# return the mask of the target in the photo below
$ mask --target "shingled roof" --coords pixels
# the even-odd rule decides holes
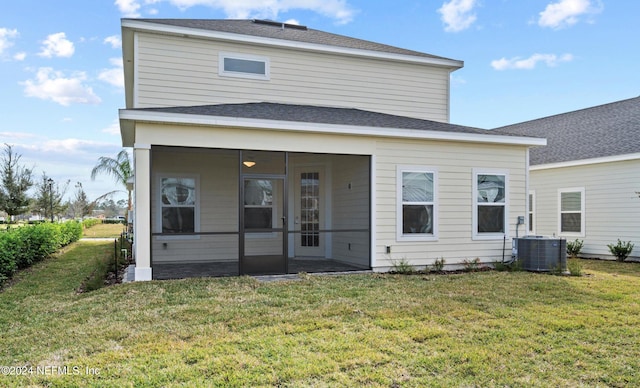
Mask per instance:
[[[433,121],[393,115],[357,109],[274,103],[262,102],[256,103],[225,104],[194,106],[133,109],[130,111],[155,112],[210,116],[233,117],[268,120],[355,126],[439,131],[503,136],[504,134],[482,129]]]
[[[205,19],[123,19],[123,20],[135,21],[201,30],[221,32],[267,38],[314,44],[395,54],[455,61],[451,59],[411,50],[326,32],[301,26],[262,20]]]
[[[497,128],[493,131],[515,135],[547,138],[547,146],[534,148],[530,152],[530,165],[536,165],[547,164],[627,154],[640,153],[640,97],[629,99],[521,123]]]

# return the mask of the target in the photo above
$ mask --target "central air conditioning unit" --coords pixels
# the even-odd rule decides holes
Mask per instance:
[[[545,272],[556,271],[567,272],[566,244],[566,240],[562,239],[539,236],[528,236],[520,238],[513,239],[513,253],[516,258],[522,262],[523,269],[528,271]]]

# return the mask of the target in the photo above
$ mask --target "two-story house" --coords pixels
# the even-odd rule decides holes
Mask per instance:
[[[135,280],[201,275],[267,274],[368,269],[387,272],[398,259],[423,268],[439,258],[454,266],[479,257],[483,262],[500,261],[519,227],[517,217],[527,215],[527,176],[529,147],[545,144],[545,140],[449,124],[450,73],[464,66],[461,61],[314,30],[303,26],[256,20],[122,19],[126,109],[119,110],[123,147],[133,147],[135,167]]]

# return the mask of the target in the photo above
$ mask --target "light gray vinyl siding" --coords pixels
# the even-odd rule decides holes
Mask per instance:
[[[138,40],[136,86],[137,108],[256,102],[272,102],[356,108],[392,114],[447,122],[449,115],[449,69],[432,66],[353,57],[345,55],[325,54],[306,51],[200,39],[165,36],[159,36],[138,32]],[[218,53],[225,52],[263,56],[270,59],[270,80],[258,80],[218,76]]]
[[[536,235],[560,235],[558,221],[558,190],[569,188],[584,188],[585,196],[585,236],[576,238],[584,240],[583,255],[589,257],[604,257],[610,255],[607,244],[616,243],[618,238],[624,241],[632,241],[636,246],[631,256],[640,257],[640,199],[636,193],[640,190],[640,160],[631,160],[570,167],[536,170],[530,172],[530,188],[536,192]],[[567,237],[572,242],[576,237]]]
[[[461,264],[466,260],[478,258],[483,262],[502,260],[504,239],[484,240],[473,240],[472,235],[473,194],[472,187],[474,167],[504,171],[508,174],[509,202],[507,206],[509,235],[506,241],[505,257],[510,257],[511,238],[515,237],[515,226],[518,215],[525,215],[526,197],[526,148],[514,146],[480,145],[462,143],[418,141],[409,142],[389,140],[378,142],[376,161],[376,266],[385,269],[392,265],[394,261],[404,259],[417,266],[432,265],[436,259],[444,258],[447,264]],[[433,167],[438,171],[438,191],[439,201],[435,204],[439,212],[438,220],[439,234],[437,241],[414,242],[410,241],[397,241],[396,234],[398,192],[396,185],[397,165]],[[391,246],[391,254],[386,254],[386,246]]]

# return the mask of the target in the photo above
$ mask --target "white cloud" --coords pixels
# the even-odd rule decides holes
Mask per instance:
[[[25,139],[34,138],[37,136],[36,135],[32,133],[16,132],[0,132],[0,142],[5,143],[10,143],[15,140],[18,139]]]
[[[98,76],[98,79],[104,82],[108,83],[112,85],[120,88],[124,88],[124,74],[122,68],[116,68],[112,69],[105,69],[100,72]]]
[[[67,139],[56,139],[48,140],[35,147],[44,152],[50,152],[67,154],[91,152],[93,150],[113,147],[113,143],[107,143],[80,139],[71,138]]]
[[[577,23],[581,15],[593,14],[601,12],[602,8],[601,3],[597,8],[592,4],[590,0],[560,0],[559,2],[553,3],[547,5],[544,11],[540,12],[540,17],[537,23],[542,27],[548,27],[556,29],[568,27]]]
[[[491,65],[495,70],[522,69],[528,70],[536,68],[537,63],[542,62],[551,68],[561,62],[568,62],[573,60],[573,55],[569,54],[565,54],[561,56],[558,56],[554,54],[541,54],[537,53],[527,58],[523,59],[520,57],[515,57],[510,59],[504,58],[492,61]]]
[[[100,80],[107,83],[120,88],[124,88],[124,74],[122,60],[119,58],[110,58],[110,62],[112,66],[115,66],[115,68],[108,69],[104,69],[99,73],[98,78]]]
[[[99,104],[102,100],[93,92],[92,88],[83,83],[86,79],[86,75],[82,72],[76,73],[69,77],[65,77],[62,72],[55,71],[51,68],[45,67],[39,69],[34,80],[28,80],[20,84],[25,86],[24,92],[26,96],[39,98],[45,100],[51,100],[63,106],[68,106],[73,103],[88,104]]]
[[[115,4],[118,8],[123,17],[134,18],[140,17],[140,13],[138,11],[140,8],[140,3],[136,0],[115,0]]]
[[[120,135],[120,129],[119,120],[117,119],[111,123],[111,125],[101,130],[101,132],[113,135]]]
[[[44,57],[50,58],[54,56],[57,57],[71,57],[74,53],[75,50],[73,42],[66,39],[66,34],[63,32],[53,34],[49,35],[46,40],[42,42],[43,44],[41,51],[38,55]]]
[[[445,25],[445,31],[450,32],[458,32],[468,28],[476,21],[476,15],[472,12],[475,6],[477,5],[476,0],[451,0],[442,4],[442,7],[438,9],[438,13],[442,14],[441,18]]]
[[[3,54],[4,50],[5,50],[13,46],[13,42],[12,40],[18,36],[18,32],[16,28],[11,30],[6,28],[0,28],[0,54]]]
[[[27,54],[24,52],[18,52],[20,53],[16,53],[13,57],[14,60],[18,61],[22,61],[26,58]]]
[[[104,39],[103,43],[108,44],[110,44],[112,48],[116,49],[121,47],[122,44],[120,36],[116,35],[112,35]]]
[[[345,0],[241,0],[163,0],[183,10],[196,6],[203,6],[216,9],[222,9],[228,18],[240,19],[255,18],[261,18],[277,20],[279,15],[293,9],[309,10],[336,20],[338,24],[345,24],[351,22],[356,12]],[[140,1],[126,0],[115,0],[122,12],[122,8],[119,3],[129,4],[136,13],[140,6]],[[160,0],[145,0],[145,4],[154,4],[160,2]]]

